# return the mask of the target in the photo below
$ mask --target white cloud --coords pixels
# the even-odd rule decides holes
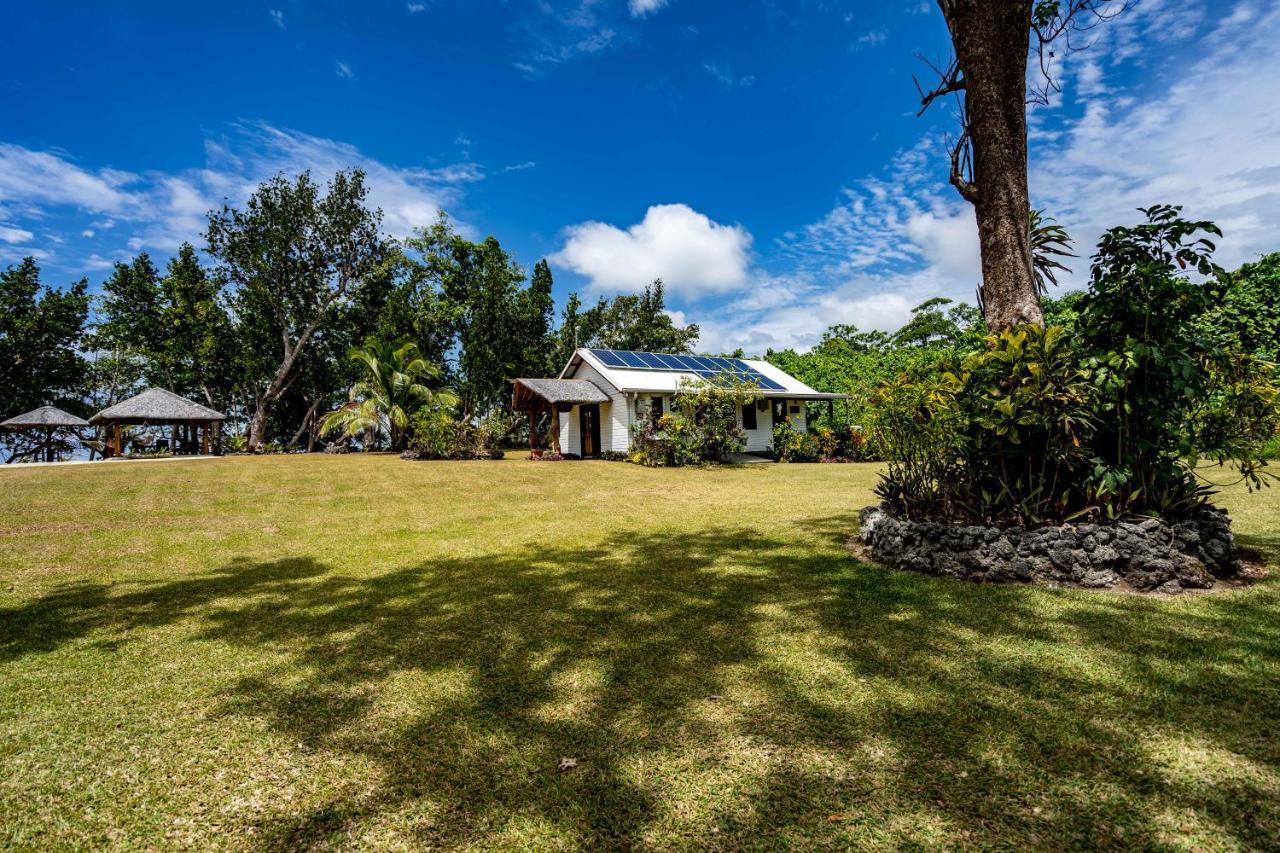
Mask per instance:
[[[278,9],[268,9],[270,20],[281,30],[287,29],[286,28],[284,12]]]
[[[0,241],[13,244],[30,242],[34,237],[34,233],[28,230],[2,225],[0,225]]]
[[[335,74],[341,78],[346,79],[355,79],[355,74],[349,63],[341,60],[335,60]]]
[[[599,291],[637,291],[657,278],[662,278],[670,293],[688,298],[729,291],[741,287],[747,280],[752,237],[741,225],[721,225],[683,203],[650,206],[642,222],[624,229],[603,222],[587,222],[568,227],[564,247],[552,256],[552,260],[588,278],[591,289]]]
[[[85,170],[60,153],[32,150],[6,143],[0,143],[0,204],[16,203],[29,205],[52,204],[71,204],[96,213],[117,213],[134,209],[141,199],[127,188],[136,182],[138,176],[112,169]]]
[[[39,152],[0,142],[0,203],[9,219],[48,220],[54,213],[71,222],[68,231],[89,239],[118,224],[128,231],[117,239],[121,249],[172,252],[184,241],[201,243],[208,211],[227,203],[241,205],[262,181],[280,173],[291,176],[308,169],[316,181],[326,183],[338,169],[359,168],[365,171],[371,204],[383,209],[385,230],[400,237],[435,220],[437,210],[457,206],[464,186],[483,179],[484,169],[472,162],[429,167],[398,167],[375,160],[349,144],[258,122],[234,126],[228,135],[205,141],[205,165],[175,173],[151,171],[134,174],[109,169],[87,170],[60,152]],[[26,222],[12,221],[0,234],[31,234]],[[97,269],[93,257],[62,260],[63,265]],[[49,257],[47,246],[38,254]]]
[[[1064,132],[1032,146],[1031,182],[1033,203],[1059,220],[1076,239],[1080,254],[1087,256],[1102,229],[1134,222],[1140,217],[1135,208],[1158,203],[1182,204],[1188,218],[1214,220],[1225,230],[1219,242],[1218,261],[1229,267],[1280,247],[1275,224],[1280,221],[1280,131],[1280,56],[1271,47],[1280,37],[1280,6],[1241,1],[1206,33],[1185,33],[1210,49],[1200,59],[1178,68],[1167,88],[1137,95],[1115,85],[1101,52],[1095,67],[1079,76],[1079,93],[1088,99],[1080,116],[1068,122]],[[1113,38],[1126,44],[1146,30],[1142,20],[1133,20]],[[1082,283],[1087,263],[1080,260],[1072,280]]]
[[[427,6],[425,3],[419,2],[410,2],[406,4],[407,11],[411,14],[417,14],[426,10]]]
[[[660,10],[668,4],[669,0],[629,0],[628,7],[630,12],[633,17],[641,17]]]

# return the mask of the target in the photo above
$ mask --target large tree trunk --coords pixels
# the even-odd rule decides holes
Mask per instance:
[[[1027,323],[1043,325],[1044,319],[1033,274],[1028,215],[1030,209],[1027,170],[1026,79],[1032,0],[939,0],[951,34],[959,67],[963,73],[968,132],[972,146],[972,182],[958,189],[974,204],[980,240],[985,320],[992,332]]]

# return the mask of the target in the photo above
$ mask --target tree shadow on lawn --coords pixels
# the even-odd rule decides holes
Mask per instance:
[[[1273,585],[1185,602],[971,585],[875,569],[830,552],[741,530],[718,529],[686,534],[617,535],[593,547],[549,546],[534,552],[435,560],[374,576],[352,577],[306,559],[232,564],[209,577],[148,586],[123,594],[84,583],[0,614],[0,657],[51,650],[76,638],[192,620],[197,637],[286,653],[288,661],[227,686],[220,714],[258,719],[308,749],[354,756],[379,768],[379,784],[300,813],[285,806],[258,817],[258,843],[283,848],[348,841],[388,823],[420,845],[486,845],[533,828],[559,843],[592,846],[931,843],[1021,846],[1166,846],[1181,822],[1215,834],[1212,844],[1266,847],[1280,827],[1276,725],[1280,663],[1280,596]],[[1182,736],[1194,751],[1187,774],[1174,773],[1152,745]],[[575,771],[556,771],[561,755],[579,759]],[[815,519],[813,529],[835,528],[835,520]]]

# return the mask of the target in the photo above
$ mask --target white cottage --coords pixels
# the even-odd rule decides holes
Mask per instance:
[[[716,377],[728,373],[756,384],[764,394],[761,401],[740,407],[737,417],[747,436],[747,452],[771,450],[773,425],[786,419],[797,432],[806,430],[806,402],[847,399],[847,395],[818,392],[768,362],[757,360],[581,348],[576,351],[557,379],[513,379],[513,402],[515,409],[529,412],[552,411],[554,428],[558,428],[562,452],[594,457],[605,451],[629,452],[634,428],[655,406],[666,411],[682,381]]]

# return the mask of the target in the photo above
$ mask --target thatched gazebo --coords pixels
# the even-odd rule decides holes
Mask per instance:
[[[44,431],[44,440],[36,449],[37,458],[42,450],[46,461],[53,462],[56,458],[55,435],[60,431],[90,427],[89,422],[55,407],[46,405],[0,422],[0,426],[13,431]]]
[[[123,426],[169,427],[168,449],[178,455],[209,455],[211,446],[217,451],[217,435],[225,418],[223,414],[163,389],[152,388],[99,412],[89,420],[92,425],[105,427],[107,431],[104,453],[105,458],[122,455]]]

